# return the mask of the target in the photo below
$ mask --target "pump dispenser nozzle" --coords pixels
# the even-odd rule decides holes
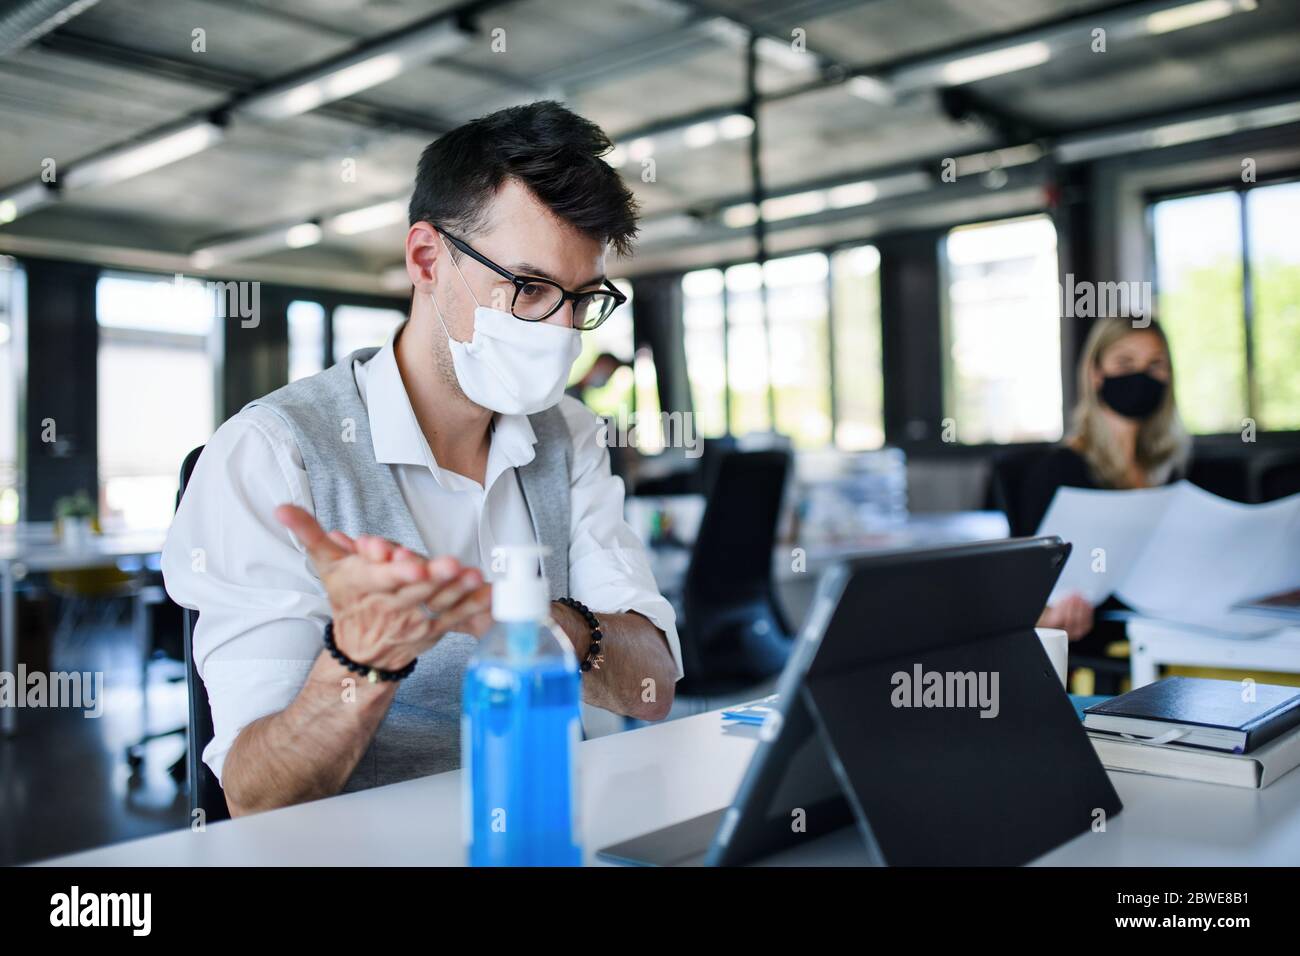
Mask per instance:
[[[492,550],[494,571],[504,561],[504,576],[492,584],[492,615],[495,620],[503,622],[520,621],[541,621],[548,617],[550,604],[549,587],[542,568],[542,560],[551,550],[541,545],[498,546]]]

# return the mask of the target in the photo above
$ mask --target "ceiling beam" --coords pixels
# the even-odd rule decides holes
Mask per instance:
[[[789,13],[741,15],[707,0],[665,0],[661,5],[666,9],[679,11],[678,22],[660,32],[609,48],[591,57],[538,74],[535,78],[541,86],[570,90],[593,86],[652,69],[661,69],[726,44],[726,25],[736,29],[736,54],[739,60],[744,54],[741,34],[753,34],[774,43],[789,45],[792,41],[789,30],[794,14],[806,22],[854,6],[861,6],[861,0],[805,0]],[[818,70],[840,70],[844,67],[825,54],[809,51]]]
[[[4,0],[0,5],[0,56],[6,56],[24,48],[96,4],[99,0]]]
[[[187,59],[170,57],[75,33],[61,31],[41,39],[36,45],[40,49],[97,63],[150,78],[164,79],[211,91],[230,101],[257,88],[259,79],[249,74],[211,66],[199,58]],[[362,96],[320,105],[313,114],[361,126],[435,136],[452,129],[456,124],[431,112],[412,113],[368,102]]]
[[[91,263],[103,267],[226,279],[251,279],[271,283],[393,296],[393,290],[385,287],[379,270],[344,270],[314,266],[292,266],[255,262],[227,262],[212,270],[205,270],[196,266],[189,255],[113,245],[0,232],[0,253],[22,257],[47,258]]]
[[[1038,140],[1049,134],[1050,130],[967,87],[952,87],[940,91],[940,102],[946,114],[955,122],[975,122],[987,128],[1003,141],[1019,143]]]
[[[1120,0],[1081,14],[1075,13],[1046,19],[1031,25],[972,40],[958,42],[939,49],[897,57],[887,61],[829,68],[818,77],[802,84],[760,94],[759,105],[765,106],[801,97],[851,83],[857,77],[863,77],[884,89],[907,95],[927,90],[967,86],[972,81],[958,82],[945,78],[943,65],[1003,49],[1041,44],[1049,47],[1060,44],[1063,39],[1104,26],[1110,30],[1110,43],[1133,34],[1145,17],[1173,8],[1188,5],[1193,0]],[[745,111],[746,99],[736,97],[690,114],[665,117],[648,126],[622,132],[612,138],[621,141],[695,122],[694,117],[701,114],[718,115]],[[1249,10],[1251,0],[1226,0],[1236,10]]]
[[[1037,155],[1005,161],[997,154],[1032,152],[1031,145],[1017,135],[1015,125],[991,129],[1008,133],[987,146],[956,157],[960,171],[966,158],[980,173],[1005,165],[1028,170],[1051,156],[1062,162],[1072,162],[1070,150],[1105,149],[1108,138],[1115,136],[1131,137],[1135,127],[1132,123],[1078,126],[1059,137],[1045,135],[1033,141],[1032,146],[1038,147]],[[944,153],[802,182],[771,191],[765,198],[775,199],[867,181],[879,181],[919,173],[929,176],[938,184],[943,161],[950,156]],[[1282,96],[1268,101],[1215,99],[1176,113],[1150,114],[1147,125],[1177,126],[1202,119],[1209,113],[1281,110],[1286,103],[1300,104],[1300,86]],[[656,213],[646,224],[683,216],[705,224],[705,230],[722,230],[715,222],[725,209],[752,201],[751,193],[736,193]],[[836,219],[878,206],[873,204],[830,211],[824,215]],[[713,232],[685,237],[675,236],[674,242],[699,243],[717,238]],[[813,217],[794,220],[776,220],[771,223],[774,228],[785,229],[791,221],[800,225],[817,223],[819,219]],[[745,229],[727,230],[716,233],[731,238],[747,233]],[[328,212],[310,218],[314,222],[323,222],[331,218]],[[977,179],[976,174],[959,174],[962,181]]]
[[[458,10],[445,11],[354,46],[346,52],[235,94],[228,94],[223,104],[166,122],[126,142],[120,142],[70,163],[70,168],[41,201],[20,206],[15,197],[27,197],[30,188],[40,180],[19,184],[0,196],[6,224],[25,212],[58,198],[66,188],[75,188],[81,167],[97,168],[100,174],[87,179],[86,184],[104,185],[104,170],[115,170],[124,178],[195,153],[187,146],[200,142],[200,136],[183,137],[180,128],[189,127],[184,133],[204,133],[199,150],[220,140],[232,116],[241,121],[247,117],[272,122],[319,109],[341,101],[373,85],[383,82],[427,58],[447,55],[473,33],[460,16],[466,9],[482,10],[491,0],[479,0]]]

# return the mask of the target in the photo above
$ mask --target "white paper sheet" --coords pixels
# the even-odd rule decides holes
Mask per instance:
[[[1051,598],[1052,603],[1069,593],[1078,593],[1095,605],[1119,590],[1146,548],[1153,528],[1163,515],[1170,501],[1171,487],[1118,492],[1061,487],[1057,492],[1038,530],[1038,535],[1056,535],[1074,546]]]
[[[1187,619],[1226,614],[1233,603],[1300,586],[1300,495],[1261,505],[1248,505],[1227,501],[1183,481],[1163,488],[1125,491],[1105,491],[1059,488],[1037,533],[1054,534],[1075,546],[1051,598],[1053,602],[1074,591],[1096,605],[1112,593],[1137,610],[1148,615]]]

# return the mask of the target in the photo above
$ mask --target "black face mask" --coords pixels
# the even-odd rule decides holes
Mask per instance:
[[[1139,420],[1147,418],[1159,407],[1165,396],[1166,384],[1144,372],[1139,372],[1124,375],[1104,377],[1099,392],[1105,404],[1120,415]]]

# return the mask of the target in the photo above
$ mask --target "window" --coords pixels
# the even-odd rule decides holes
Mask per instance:
[[[947,295],[944,316],[944,407],[957,441],[965,444],[1055,441],[1062,435],[1059,281],[1055,229],[1047,215],[1034,216],[960,227],[950,230],[942,244],[941,259]]]
[[[723,273],[715,268],[687,273],[682,279],[684,348],[696,428],[699,434],[706,437],[719,437],[727,432],[727,405],[726,345],[724,331]]]
[[[862,246],[837,252],[831,258],[834,347],[835,443],[841,450],[852,451],[878,448],[884,445],[883,410],[883,389],[879,279],[880,255],[875,246]]]
[[[599,355],[607,353],[629,365],[616,370],[604,385],[588,387],[583,392],[582,399],[596,414],[614,419],[627,416],[635,404],[633,362],[635,349],[631,307],[632,295],[631,284],[615,279],[615,286],[628,297],[628,302],[618,309],[597,329],[580,333],[582,349],[571,371],[569,385],[575,385],[585,376]]]
[[[832,437],[827,281],[828,267],[826,256],[820,252],[771,260],[764,265],[769,323],[769,350],[772,357],[771,377],[775,414],[775,430],[790,437],[797,448],[816,448],[828,445]]]
[[[322,371],[324,363],[325,310],[319,302],[296,300],[289,304],[287,311],[289,359],[288,377],[291,382]]]
[[[871,245],[828,254],[817,252],[769,260],[763,268],[753,262],[687,273],[682,277],[683,321],[687,369],[699,433],[707,437],[773,430],[789,436],[797,448],[839,447],[849,451],[880,447],[884,442],[879,299],[879,252]]]
[[[1250,418],[1263,430],[1300,429],[1300,381],[1294,370],[1300,363],[1300,252],[1294,240],[1295,223],[1300,220],[1300,182],[1238,189],[1158,201],[1151,207],[1159,317],[1170,339],[1174,362],[1176,395],[1183,420],[1194,434],[1239,432]]]
[[[18,384],[20,377],[19,365],[25,361],[25,351],[23,338],[25,302],[24,272],[15,259],[0,255],[0,524],[15,524],[19,517],[18,448]]]
[[[1251,405],[1261,428],[1269,430],[1300,430],[1300,245],[1295,238],[1300,220],[1300,182],[1251,189],[1246,194],[1244,208],[1247,224],[1253,333],[1254,339],[1252,379],[1256,393]]]
[[[1159,292],[1158,313],[1169,337],[1174,366],[1176,396],[1180,411],[1190,431],[1201,433],[1235,431],[1247,413],[1245,343],[1245,325],[1242,319],[1243,262],[1238,198],[1230,191],[1157,203],[1152,211],[1156,248],[1156,281]]]
[[[737,435],[770,430],[772,426],[769,411],[769,364],[766,326],[762,298],[762,269],[756,262],[729,267],[724,275],[727,292],[727,380],[731,397],[730,432]]]
[[[333,358],[336,363],[357,349],[383,346],[393,332],[406,317],[402,312],[392,309],[350,305],[341,305],[333,310],[333,329],[334,333]]]
[[[171,522],[180,464],[187,453],[210,438],[215,422],[214,364],[208,349],[215,316],[215,295],[202,281],[105,273],[97,283],[97,315],[99,327],[98,376],[98,442],[101,522],[105,527],[164,528]],[[142,410],[148,410],[149,427],[140,427]]]
[[[637,450],[645,454],[656,454],[665,448],[660,411],[657,372],[652,351],[648,346],[636,347],[632,313],[634,291],[630,282],[616,278],[613,283],[627,298],[627,302],[596,329],[581,333],[582,349],[570,374],[570,387],[580,382],[600,355],[607,353],[627,364],[615,370],[604,385],[584,387],[581,398],[593,412],[611,420],[617,429],[635,425],[634,437]]]
[[[665,442],[657,380],[657,372],[652,351],[647,345],[637,349],[633,362],[634,380],[634,401],[637,414],[636,425],[636,447],[643,453],[654,454],[664,450]]]

